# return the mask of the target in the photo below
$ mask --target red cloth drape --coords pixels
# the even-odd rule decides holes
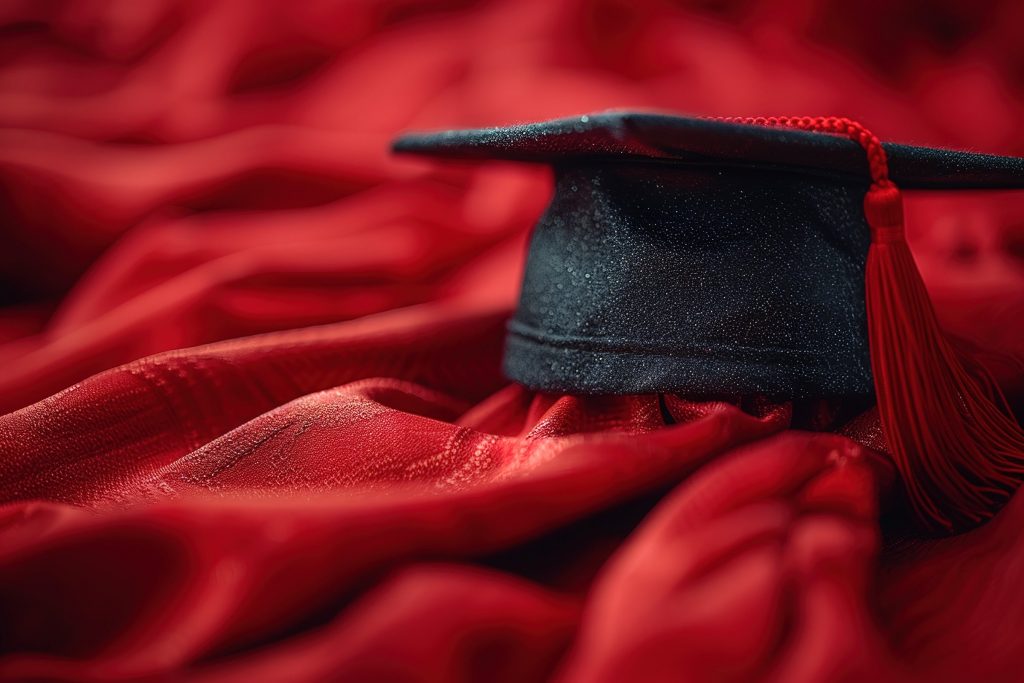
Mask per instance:
[[[501,164],[439,166],[387,157],[388,140],[402,129],[500,124],[614,107],[656,107],[707,114],[842,114],[862,119],[885,138],[1022,154],[1024,99],[1019,3],[627,2],[617,0],[266,2],[24,2],[0,4],[0,422],[0,680],[399,681],[1017,681],[1024,666],[1024,503],[1018,495],[990,524],[953,539],[925,539],[910,525],[872,413],[844,426],[828,406],[776,404],[752,397],[728,404],[672,395],[587,398],[534,394],[500,377],[501,346],[528,229],[548,199],[547,171]],[[1006,192],[909,196],[906,218],[918,260],[945,324],[977,345],[1016,404],[1024,397],[1024,373],[1011,357],[1024,353],[1024,198]]]

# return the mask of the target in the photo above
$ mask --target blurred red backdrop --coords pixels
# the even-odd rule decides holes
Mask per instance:
[[[359,0],[332,2],[6,0],[0,4],[0,275],[4,306],[0,322],[0,408],[17,409],[98,371],[159,351],[266,331],[333,321],[447,296],[512,296],[522,236],[546,201],[543,170],[499,166],[438,168],[389,158],[388,141],[401,130],[506,124],[616,107],[644,107],[702,114],[839,114],[861,119],[885,138],[1002,153],[1024,153],[1024,48],[1017,38],[1024,12],[1020,2],[913,1],[907,2],[572,0],[568,2]],[[915,201],[911,222],[925,275],[938,290],[951,280],[961,298],[966,284],[1001,316],[1020,309],[1024,214],[1019,198]],[[956,312],[954,323],[976,336],[975,323]]]
[[[0,585],[6,585],[6,680],[104,680],[199,673],[221,682],[277,675],[312,681],[361,670],[353,662],[411,659],[423,668],[387,680],[500,679],[448,653],[451,604],[469,624],[498,620],[515,633],[501,680],[531,680],[550,670],[576,626],[578,603],[511,576],[418,567],[348,618],[328,623],[375,574],[407,557],[434,559],[502,551],[534,533],[675,481],[719,450],[789,424],[776,407],[753,413],[672,404],[675,418],[715,413],[720,433],[685,433],[687,462],[583,471],[634,448],[681,450],[656,440],[639,447],[610,440],[585,459],[569,448],[543,491],[559,496],[559,476],[580,475],[579,507],[571,499],[531,518],[538,498],[503,489],[410,505],[374,520],[354,503],[211,510],[197,503],[102,522],[72,506],[102,507],[163,497],[172,479],[187,493],[239,490],[260,500],[282,490],[338,490],[399,477],[374,465],[341,482],[329,479],[380,440],[457,444],[469,453],[474,477],[487,470],[478,450],[510,435],[555,438],[617,424],[644,431],[657,410],[640,398],[593,406],[505,392],[465,412],[497,387],[502,313],[514,302],[525,236],[548,198],[547,171],[505,164],[439,164],[391,158],[388,143],[399,131],[506,124],[612,108],[652,108],[704,115],[831,114],[858,118],[885,139],[1024,155],[1024,6],[1021,2],[760,0],[442,0],[0,0],[0,414],[1,480],[4,501],[49,501],[4,507]],[[771,617],[817,646],[790,651],[744,626],[748,608],[727,602],[755,584],[738,579],[716,594],[733,616],[709,639],[722,647],[685,660],[694,680],[749,680],[749,670],[715,668],[723,661],[755,666],[802,652],[776,680],[854,680],[894,674],[886,647],[932,677],[978,671],[979,680],[1014,680],[1021,605],[1010,583],[1023,551],[1011,543],[1022,510],[968,542],[929,546],[909,560],[890,556],[871,607],[854,604],[868,582],[876,539],[859,526],[874,510],[851,505],[835,584],[810,581],[804,610]],[[987,349],[1024,355],[1024,197],[1005,192],[909,197],[907,228],[943,321]],[[607,576],[611,588],[591,609],[609,625],[569,660],[570,680],[627,680],[609,642],[630,644],[676,579],[636,569],[647,555],[669,546],[676,567],[709,550],[700,531],[729,511],[691,502],[715,488],[704,482],[665,508],[700,512],[681,538],[655,524]],[[403,428],[389,411],[368,432],[321,435],[299,466],[274,449],[254,472],[231,470],[237,443],[263,449],[283,416],[276,408],[306,393],[413,367],[404,378],[430,387],[354,384],[330,397],[358,403],[356,425],[376,401],[415,421]],[[563,572],[584,585],[626,530],[592,541]],[[770,457],[805,455],[819,466],[847,446],[784,435]],[[484,510],[496,494],[527,521],[492,535],[508,515],[471,517],[452,533],[453,510]],[[281,335],[162,356],[75,386],[92,375],[159,352],[276,331]],[[860,492],[886,488],[885,466],[858,463],[848,485]],[[328,408],[307,402],[299,437],[341,422]],[[713,471],[725,481],[769,449],[754,447]],[[931,585],[997,587],[970,600],[953,591],[930,602]],[[283,640],[287,645],[218,669],[220,659]],[[405,312],[312,331],[288,331],[406,308]],[[395,623],[374,621],[375,609],[395,603],[407,611]],[[1009,368],[1000,377],[1018,401],[1024,375]],[[413,656],[389,637],[399,631],[421,647]],[[253,432],[220,439],[250,419]],[[634,574],[656,589],[638,596]],[[353,444],[339,462],[321,455]],[[490,436],[461,443],[470,427]],[[617,604],[636,607],[620,620]],[[307,627],[313,636],[284,641]],[[479,320],[465,311],[497,311]]]

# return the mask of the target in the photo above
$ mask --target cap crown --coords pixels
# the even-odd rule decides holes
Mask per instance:
[[[766,394],[782,396],[867,395],[872,389],[863,293],[864,264],[870,239],[861,206],[866,183],[841,178],[757,169],[723,169],[718,166],[578,161],[556,166],[555,195],[532,236],[518,311],[510,323],[504,368],[509,377],[537,390],[583,393],[626,393],[676,391],[704,394]]]

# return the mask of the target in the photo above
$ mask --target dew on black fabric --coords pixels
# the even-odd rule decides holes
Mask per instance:
[[[505,371],[514,379],[536,389],[580,393],[634,393],[669,390],[696,393],[762,393],[779,396],[871,394],[862,290],[864,261],[870,236],[859,208],[862,183],[797,173],[746,171],[669,164],[597,162],[559,165],[552,203],[533,234],[518,312],[510,326]],[[548,359],[559,358],[557,375]]]

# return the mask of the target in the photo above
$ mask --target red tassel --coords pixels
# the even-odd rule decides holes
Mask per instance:
[[[878,408],[888,450],[904,482],[914,510],[927,524],[954,531],[973,526],[992,516],[1005,503],[1024,477],[1024,433],[1013,417],[1003,394],[985,370],[960,354],[941,329],[931,301],[904,236],[902,195],[889,179],[886,156],[879,140],[861,125],[846,118],[782,118],[730,119],[737,122],[783,126],[843,135],[861,144],[867,153],[873,182],[865,198],[865,213],[872,235],[865,276],[869,343]]]
[[[1004,396],[984,369],[974,364],[969,373],[963,359],[941,330],[929,297],[903,233],[901,196],[896,187],[872,187],[865,199],[865,210],[873,236],[866,268],[866,300],[872,366],[880,416],[888,448],[904,480],[912,504],[921,517],[950,531],[977,524],[992,515],[1018,486],[1024,473],[1024,434],[1011,415]]]

